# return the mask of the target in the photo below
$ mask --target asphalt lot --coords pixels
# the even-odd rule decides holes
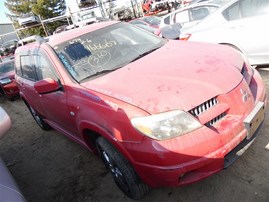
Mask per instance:
[[[28,201],[38,202],[47,201],[114,201],[125,202],[131,200],[121,193],[112,180],[110,173],[107,172],[99,158],[54,130],[47,132],[41,130],[34,121],[23,102],[19,99],[12,102],[0,98],[0,104],[8,113],[11,117],[13,124],[11,129],[0,141],[0,154],[8,166],[18,184]],[[164,202],[169,201],[188,201],[247,202],[264,202],[269,200],[269,125],[268,107],[267,109],[265,123],[260,135],[249,149],[233,164],[227,169],[202,181],[189,186],[180,187],[152,189],[149,193],[142,201],[160,201]],[[259,70],[263,78],[269,96],[269,67]]]

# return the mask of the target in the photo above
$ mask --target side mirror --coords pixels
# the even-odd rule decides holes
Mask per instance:
[[[61,88],[58,82],[50,78],[47,78],[36,82],[34,85],[35,90],[40,94],[44,94],[54,92],[60,90]]]

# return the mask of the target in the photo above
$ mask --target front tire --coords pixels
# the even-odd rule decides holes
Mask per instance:
[[[45,122],[41,116],[29,105],[27,103],[27,106],[34,119],[41,129],[47,131],[51,129],[51,126],[50,126],[46,123]]]
[[[97,148],[100,155],[104,163],[112,175],[115,182],[119,189],[126,195],[130,198],[133,199],[137,200],[142,198],[148,193],[149,189],[149,187],[141,181],[136,173],[127,160],[123,157],[121,153],[117,150],[106,140],[102,137],[99,137],[96,141]]]

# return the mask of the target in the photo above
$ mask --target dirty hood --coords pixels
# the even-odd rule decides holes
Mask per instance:
[[[239,53],[235,52],[231,48],[218,45],[204,44],[195,42],[175,41],[169,41],[164,46],[148,55],[115,71],[93,80],[80,84],[84,87],[121,100],[128,103],[136,106],[152,114],[177,109],[185,110],[187,111],[204,102],[218,95],[227,93],[237,86],[243,78],[240,71],[243,65],[243,60]]]

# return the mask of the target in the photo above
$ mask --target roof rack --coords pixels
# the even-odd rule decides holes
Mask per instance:
[[[34,36],[27,37],[18,41],[18,46],[22,46],[28,44],[28,43],[37,42],[40,44],[46,42],[46,40],[40,36],[36,35],[32,35]]]

